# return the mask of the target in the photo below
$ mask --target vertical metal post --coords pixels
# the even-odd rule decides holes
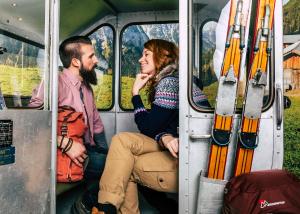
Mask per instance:
[[[117,66],[121,64],[120,59],[121,54],[118,54],[120,49],[121,44],[119,39],[115,39],[115,46],[114,50],[115,56],[115,64],[114,71],[115,69],[114,82],[114,89],[115,87],[114,94],[115,92],[114,100],[115,98],[114,102],[115,104],[113,109],[114,113],[114,133],[117,133],[119,127],[117,126],[118,122],[118,112],[120,112],[120,103],[119,99],[121,91],[118,87],[121,85],[121,79],[120,66]],[[115,29],[115,36],[116,38],[120,38],[120,21],[118,18],[118,16],[116,16],[115,23],[116,28]]]
[[[24,42],[22,42],[21,51],[22,52],[21,59],[22,68],[21,71],[21,86],[23,90],[24,84]],[[14,94],[17,96],[20,95],[20,91],[19,87],[17,88],[18,94]],[[15,91],[17,90],[15,89],[14,89]]]
[[[284,135],[283,131],[284,127],[283,119],[284,121],[283,102],[283,76],[283,29],[282,25],[283,15],[283,9],[282,1],[276,1],[275,6],[274,14],[277,14],[274,16],[273,35],[274,35],[273,40],[273,44],[271,55],[272,62],[271,62],[273,66],[270,67],[270,72],[274,72],[275,81],[274,84],[276,91],[276,102],[273,103],[274,110],[273,111],[273,115],[276,115],[276,120],[273,121],[274,127],[274,144],[272,169],[282,169],[283,164],[284,152]]]
[[[192,0],[179,0],[179,35],[180,39],[179,46],[179,85],[180,85],[179,96],[180,103],[179,104],[179,123],[180,143],[179,154],[180,152],[179,161],[179,213],[186,214],[191,212],[189,209],[189,168],[188,163],[189,159],[189,151],[188,132],[187,134],[188,126],[188,120],[186,116],[189,112],[189,105],[187,93],[188,83],[188,78],[187,71],[190,72],[191,60],[191,51],[189,45],[191,41],[192,28],[191,15],[190,7],[192,3]]]
[[[60,0],[51,0],[53,1],[46,0],[48,6],[50,6],[48,11],[49,18],[46,19],[49,20],[49,29],[48,36],[49,34],[48,43],[49,44],[46,55],[49,55],[50,81],[51,88],[50,92],[51,96],[50,105],[50,109],[52,112],[52,119],[51,149],[51,190],[50,194],[51,196],[50,209],[50,213],[56,214],[56,163],[57,135],[57,131],[56,129],[57,125],[58,93],[58,58],[59,34]]]
[[[49,50],[50,44],[50,0],[45,0],[45,15],[44,38],[45,49],[44,58],[44,73],[43,80],[42,80],[44,83],[44,110],[48,110],[49,108],[49,82],[50,64],[49,60],[50,52],[50,48]]]

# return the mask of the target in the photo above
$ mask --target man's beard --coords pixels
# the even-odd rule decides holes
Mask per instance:
[[[83,65],[81,63],[81,66],[79,70],[80,75],[83,79],[84,84],[87,85],[91,84],[93,85],[97,85],[97,76],[95,70],[95,66],[90,70],[88,70],[84,69]]]

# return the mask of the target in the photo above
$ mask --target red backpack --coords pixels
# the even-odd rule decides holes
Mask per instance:
[[[84,122],[83,113],[81,112],[76,112],[72,107],[68,106],[63,106],[58,109],[57,133],[60,136],[65,136],[83,144],[83,140],[82,138],[85,132],[86,126]],[[78,181],[83,179],[84,172],[83,168],[78,166],[71,160],[67,154],[63,153],[61,149],[57,148],[57,182],[73,182]]]
[[[226,185],[222,213],[239,214],[254,214],[269,213],[300,214],[300,180],[295,177],[295,176],[284,170],[268,170],[266,171],[258,171],[240,175],[231,179]]]

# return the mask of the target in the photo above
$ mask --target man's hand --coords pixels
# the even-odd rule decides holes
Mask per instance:
[[[148,81],[152,76],[148,74],[144,74],[140,73],[136,75],[136,78],[134,84],[133,83],[132,94],[133,96],[138,95],[140,90],[145,86]]]
[[[73,143],[71,147],[66,153],[71,159],[74,163],[80,167],[83,167],[83,164],[85,160],[87,157],[86,150],[84,145],[78,142],[73,140]],[[58,140],[57,138],[58,143],[60,146],[61,149],[63,149],[67,146],[69,139],[70,138],[65,137],[63,138],[63,142],[62,142],[61,142],[62,138],[61,136],[58,136]],[[59,144],[61,144],[62,143],[62,145]]]
[[[173,157],[178,158],[179,144],[179,139],[174,137],[170,135],[165,135],[164,137],[163,135],[161,140],[165,147],[166,148],[169,150]]]
[[[71,159],[75,164],[81,167],[83,167],[83,164],[85,160],[87,157],[85,146],[80,143],[76,141],[73,141],[73,144],[70,150],[65,153],[71,158]]]

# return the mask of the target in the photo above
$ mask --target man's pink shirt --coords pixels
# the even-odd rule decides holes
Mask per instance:
[[[84,108],[85,103],[85,105],[89,120],[89,124],[92,136],[89,136],[88,130],[86,131],[85,136],[85,142],[93,145],[95,144],[93,138],[94,133],[100,133],[104,131],[104,127],[96,107],[94,100],[93,93],[81,82],[77,76],[73,74],[70,70],[65,69],[59,74],[58,95],[58,106],[68,105],[74,108],[78,112],[83,112],[86,122],[87,118]],[[31,107],[37,107],[43,105],[44,95],[44,82],[42,82],[40,86],[33,90],[32,97],[28,106]],[[84,104],[83,104],[81,100],[79,90],[82,86],[82,90],[84,99]]]

